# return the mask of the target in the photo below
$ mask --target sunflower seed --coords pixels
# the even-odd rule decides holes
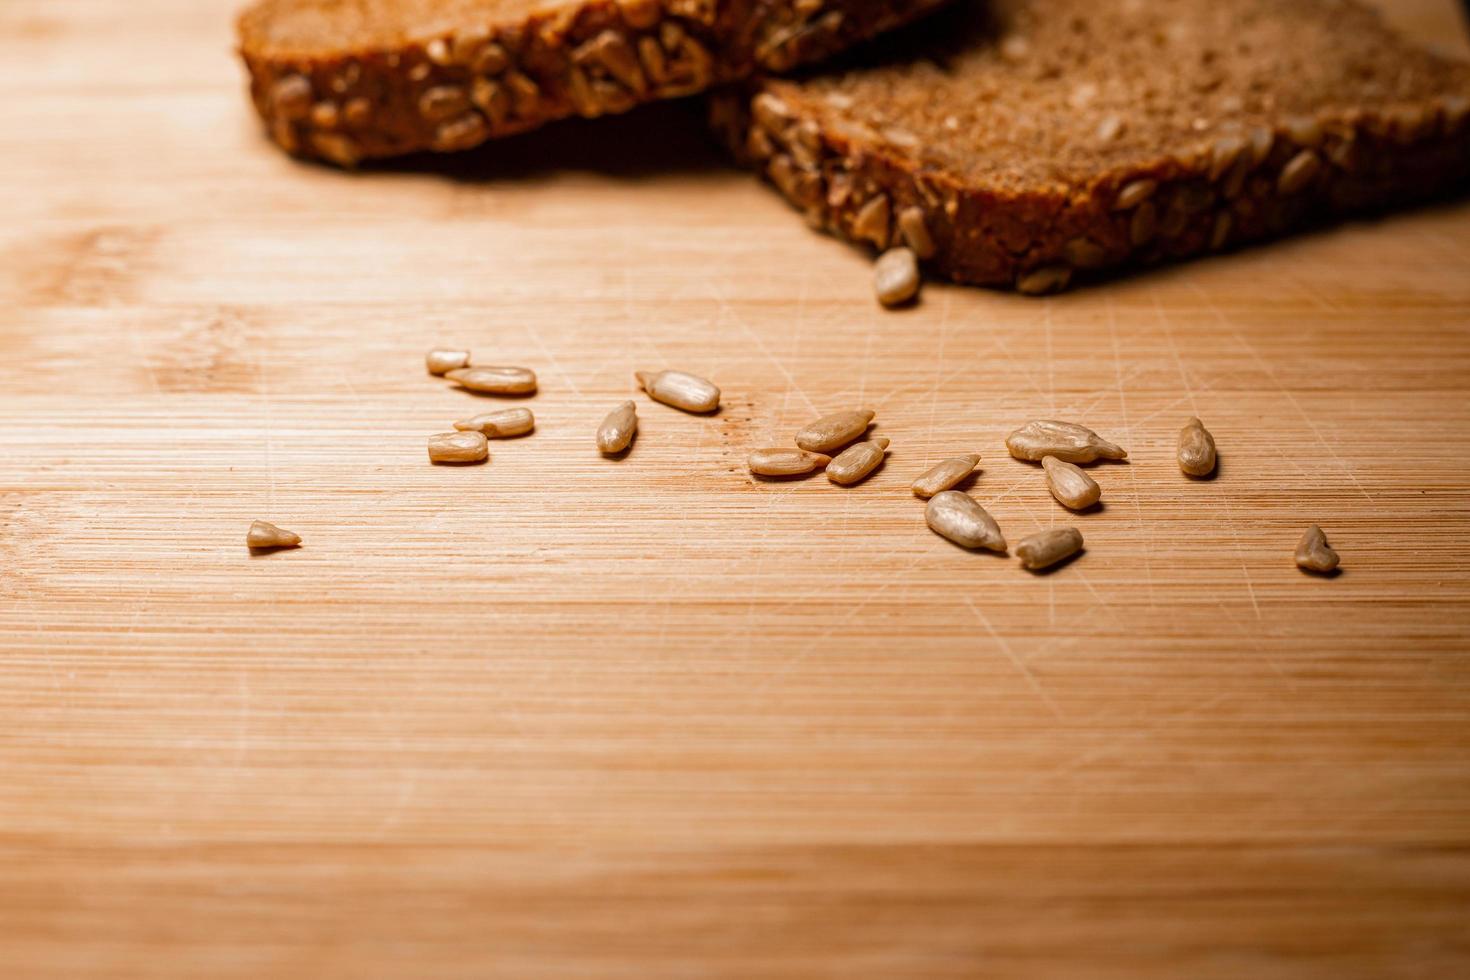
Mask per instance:
[[[461,114],[470,106],[470,100],[464,89],[453,85],[439,85],[426,90],[419,98],[418,106],[420,114],[431,122],[441,122]]]
[[[826,453],[844,446],[862,435],[875,416],[875,411],[863,409],[838,412],[824,416],[812,422],[798,432],[795,438],[796,445],[803,449],[815,452]]]
[[[301,538],[298,534],[278,527],[270,523],[256,520],[250,526],[247,532],[247,547],[254,549],[297,547],[301,542]]]
[[[314,150],[324,158],[346,168],[354,168],[360,157],[360,149],[355,141],[343,135],[320,131],[316,131],[310,134],[310,141]]]
[[[921,498],[929,498],[941,492],[951,489],[970,475],[980,460],[980,455],[972,453],[949,458],[937,464],[926,471],[911,484],[912,493]]]
[[[275,82],[271,90],[271,100],[276,112],[285,119],[292,120],[304,118],[310,111],[313,98],[312,85],[306,77],[299,75],[288,75],[282,77]]]
[[[1216,446],[1213,436],[1203,425],[1197,417],[1191,417],[1178,435],[1177,456],[1181,470],[1187,475],[1201,477],[1208,475],[1215,469],[1217,457]]]
[[[314,126],[325,129],[336,129],[340,119],[340,110],[334,101],[323,101],[315,104],[311,110],[311,121]]]
[[[1210,248],[1217,251],[1225,246],[1229,238],[1233,223],[1232,215],[1227,211],[1221,211],[1216,215],[1212,229],[1210,243]]]
[[[537,380],[534,372],[527,368],[502,366],[463,367],[448,371],[446,377],[471,391],[495,394],[528,394],[537,391]]]
[[[1024,295],[1042,295],[1062,290],[1069,284],[1073,269],[1064,265],[1050,265],[1031,270],[1017,278],[1016,289]]]
[[[898,224],[900,232],[905,242],[919,259],[931,259],[936,252],[936,246],[928,230],[923,209],[917,206],[910,206],[901,210],[898,215]]]
[[[368,99],[359,96],[349,99],[344,105],[342,113],[344,120],[348,126],[358,128],[367,127],[372,115],[372,104]]]
[[[450,463],[470,463],[483,461],[489,456],[486,436],[479,432],[471,431],[456,431],[432,435],[428,441],[428,453],[430,461],[435,464]]]
[[[861,481],[873,472],[882,461],[890,440],[885,437],[879,436],[869,440],[854,444],[832,459],[826,469],[826,474],[832,482],[842,485],[850,485]]]
[[[622,403],[607,415],[597,430],[596,437],[597,446],[600,452],[611,455],[621,452],[629,446],[637,430],[636,404],[630,400]]]
[[[1132,209],[1151,197],[1157,189],[1158,185],[1157,181],[1150,179],[1141,179],[1130,182],[1121,188],[1113,205],[1113,210],[1120,211]]]
[[[1129,236],[1131,244],[1136,247],[1144,245],[1153,238],[1157,229],[1157,210],[1155,204],[1151,201],[1145,201],[1135,209],[1129,224]]]
[[[1023,568],[1035,570],[1046,568],[1059,562],[1080,551],[1083,545],[1082,534],[1071,526],[1046,530],[1026,538],[1017,545],[1015,552],[1022,564]]]
[[[999,527],[993,518],[973,497],[959,491],[945,490],[934,495],[926,505],[925,518],[930,529],[962,547],[973,549],[984,549],[1004,553],[1008,546]]]
[[[662,83],[666,77],[666,60],[662,49],[656,40],[650,36],[644,36],[639,39],[637,46],[640,61],[648,77],[652,79],[654,83]],[[757,127],[752,127],[752,133],[757,131]]]
[[[852,225],[853,238],[870,241],[879,249],[887,248],[889,238],[889,229],[890,207],[886,194],[879,193],[865,203],[857,212]]]
[[[1324,130],[1319,120],[1310,116],[1299,116],[1287,120],[1284,126],[1287,134],[1293,142],[1306,147],[1318,147],[1324,139]]]
[[[781,133],[793,121],[794,116],[787,104],[776,96],[767,92],[762,92],[754,97],[751,104],[752,114],[762,128],[773,133]]]
[[[920,277],[915,253],[907,247],[899,247],[884,252],[874,263],[874,288],[877,299],[884,307],[895,307],[912,299],[919,291]]]
[[[1340,561],[1339,555],[1329,545],[1325,536],[1320,527],[1314,524],[1307,529],[1295,550],[1295,563],[1304,570],[1321,573],[1327,573],[1336,569]]]
[[[467,57],[471,71],[477,76],[496,76],[508,67],[511,60],[507,51],[500,45],[494,42],[489,42]]]
[[[485,118],[477,112],[467,112],[462,116],[458,116],[443,123],[434,131],[434,150],[467,150],[474,145],[482,143],[490,130],[485,123]]]
[[[1211,148],[1211,165],[1207,176],[1211,182],[1217,182],[1237,165],[1238,161],[1248,148],[1245,140],[1237,135],[1226,135],[1217,140]]]
[[[659,372],[634,372],[640,387],[655,400],[690,413],[705,413],[713,411],[719,407],[720,389],[707,380],[681,371],[666,370]]]
[[[1248,134],[1250,154],[1249,158],[1253,167],[1258,167],[1268,159],[1275,144],[1275,135],[1272,130],[1264,126],[1256,126],[1251,128]]]
[[[1037,461],[1048,455],[1065,462],[1088,463],[1100,459],[1125,459],[1128,454],[1126,450],[1101,438],[1097,433],[1083,426],[1059,421],[1034,420],[1011,433],[1006,440],[1006,445],[1012,456],[1018,459]]]
[[[1283,196],[1290,196],[1304,190],[1321,170],[1321,160],[1313,150],[1302,150],[1283,167],[1277,182],[1277,192]]]
[[[1082,510],[1098,502],[1101,495],[1101,488],[1091,477],[1075,465],[1050,456],[1046,456],[1041,460],[1050,492],[1059,503],[1072,510]]]
[[[748,461],[750,472],[757,475],[770,476],[786,476],[804,474],[827,466],[832,460],[826,455],[798,449],[780,447],[755,450],[749,454]]]
[[[455,430],[477,432],[489,438],[502,438],[521,435],[530,432],[534,427],[534,416],[530,410],[523,408],[512,408],[480,414],[454,423]]]
[[[1063,256],[1070,265],[1086,269],[1096,269],[1107,263],[1107,251],[1103,246],[1085,237],[1078,237],[1069,240],[1063,247]]]
[[[428,352],[426,356],[426,364],[428,372],[433,375],[443,375],[452,370],[467,367],[470,362],[470,352],[458,350],[435,349]]]

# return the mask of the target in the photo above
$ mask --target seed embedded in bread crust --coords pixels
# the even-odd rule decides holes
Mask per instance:
[[[753,450],[748,457],[748,466],[752,474],[764,476],[788,476],[806,474],[820,468],[824,468],[832,461],[827,455],[804,450],[781,447]]]
[[[532,412],[525,408],[511,408],[479,414],[467,419],[456,421],[454,425],[455,430],[477,432],[489,438],[504,438],[522,435],[531,431],[534,427],[534,417]]]
[[[509,366],[478,366],[454,369],[447,372],[444,377],[471,391],[490,394],[517,395],[534,393],[537,389],[537,379],[534,371],[526,368]]]
[[[1094,479],[1075,465],[1058,459],[1053,456],[1046,456],[1041,460],[1050,493],[1060,503],[1071,510],[1083,510],[1097,503],[1101,495],[1101,488]]]
[[[1303,150],[1297,154],[1283,167],[1277,182],[1277,192],[1283,196],[1291,196],[1304,190],[1321,170],[1321,159],[1313,150]]]
[[[1049,265],[1032,270],[1020,276],[1016,282],[1016,289],[1026,295],[1044,295],[1062,290],[1069,284],[1072,274],[1072,269],[1064,265]]]
[[[628,447],[636,434],[638,421],[635,402],[629,400],[622,403],[605,417],[596,432],[596,443],[600,452],[610,455],[620,453]]]
[[[1158,188],[1158,182],[1152,179],[1140,179],[1129,182],[1121,188],[1113,205],[1113,210],[1118,211],[1131,210],[1150,198]]]
[[[917,206],[909,206],[899,212],[897,220],[900,232],[905,242],[920,260],[934,257],[937,249],[926,223],[923,209]]]
[[[874,292],[881,305],[891,308],[902,305],[912,299],[919,292],[920,276],[915,252],[906,247],[898,247],[887,251],[879,256],[874,265]]]
[[[469,96],[463,88],[453,85],[439,85],[430,88],[423,92],[418,101],[419,112],[426,119],[432,122],[441,122],[454,117],[465,111],[470,105]]]
[[[1048,455],[1069,463],[1089,463],[1099,459],[1125,459],[1128,454],[1126,450],[1102,438],[1092,430],[1078,424],[1049,420],[1033,420],[1010,434],[1006,440],[1006,445],[1013,458],[1037,462]]]
[[[256,520],[250,526],[247,532],[247,546],[252,549],[270,549],[296,547],[301,544],[300,534],[286,530],[264,521]]]
[[[1228,241],[1233,225],[1233,218],[1229,211],[1221,211],[1216,215],[1210,236],[1210,250],[1217,251],[1224,247]]]
[[[1191,417],[1179,433],[1177,448],[1177,457],[1182,472],[1193,477],[1202,477],[1208,475],[1215,470],[1217,459],[1216,445],[1212,435],[1197,417]]]
[[[700,414],[712,412],[718,408],[721,393],[719,388],[707,380],[685,372],[674,370],[666,370],[658,372],[635,371],[635,375],[641,388],[654,400],[691,413]]]
[[[1143,246],[1153,239],[1157,228],[1157,210],[1153,201],[1145,201],[1135,209],[1129,223],[1129,239],[1131,244],[1136,247]]]
[[[1213,183],[1217,182],[1234,168],[1248,147],[1245,139],[1237,135],[1226,135],[1216,140],[1211,149],[1211,163],[1207,178]]]
[[[1331,548],[1321,528],[1315,524],[1310,526],[1299,541],[1294,556],[1296,564],[1305,571],[1325,574],[1334,571],[1340,563],[1340,558],[1337,552]]]
[[[850,446],[830,461],[826,468],[826,474],[829,480],[840,485],[850,485],[860,482],[872,473],[882,462],[885,451],[891,442],[887,437],[877,436],[870,440],[856,443]]]
[[[486,436],[476,431],[456,431],[445,433],[439,433],[429,437],[428,444],[428,455],[431,462],[437,464],[477,463],[488,459],[489,454]]]
[[[944,490],[931,497],[925,509],[926,524],[936,533],[962,547],[970,549],[983,549],[1004,553],[1008,545],[995,519],[969,494],[953,490]]]
[[[276,81],[271,89],[270,96],[276,112],[283,118],[292,121],[305,118],[311,109],[313,96],[311,83],[304,75],[284,75]]]
[[[949,458],[942,461],[920,475],[911,485],[912,492],[918,497],[928,499],[941,492],[949,490],[960,483],[973,472],[981,458],[976,452]]]
[[[798,447],[812,452],[829,453],[846,445],[861,437],[875,416],[875,411],[868,409],[855,409],[829,414],[810,423],[796,434],[795,442]]]
[[[470,351],[435,348],[426,354],[426,366],[429,373],[438,376],[444,375],[450,371],[469,366],[471,357]]]
[[[1040,570],[1054,565],[1080,551],[1083,546],[1083,537],[1076,528],[1063,527],[1050,529],[1028,537],[1016,545],[1015,553],[1024,568],[1030,570]]]
[[[853,222],[852,233],[854,238],[869,241],[878,249],[885,249],[889,242],[889,229],[890,207],[888,198],[885,194],[879,193],[868,200],[857,212]]]

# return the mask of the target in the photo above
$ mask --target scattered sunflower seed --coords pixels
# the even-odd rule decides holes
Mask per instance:
[[[1090,429],[1072,423],[1044,420],[1034,420],[1011,433],[1006,440],[1006,445],[1012,456],[1018,459],[1037,461],[1048,455],[1063,461],[1074,463],[1088,463],[1100,459],[1122,459],[1127,457],[1127,451],[1116,445],[1103,439]]]
[[[858,438],[865,432],[875,415],[875,411],[863,409],[838,412],[821,417],[800,430],[795,437],[795,442],[800,448],[814,452],[827,453],[839,448]]]
[[[916,254],[911,248],[897,247],[884,252],[874,263],[874,288],[877,299],[884,307],[895,307],[912,299],[919,292],[920,278]]]
[[[764,476],[787,476],[809,473],[817,469],[826,467],[832,460],[827,455],[796,449],[782,447],[755,450],[749,454],[748,463],[751,473]]]
[[[1097,503],[1101,495],[1101,488],[1090,476],[1075,465],[1051,456],[1044,456],[1042,462],[1050,492],[1057,501],[1072,510],[1082,510]]]
[[[1295,562],[1301,568],[1308,571],[1320,573],[1327,573],[1336,569],[1341,561],[1338,553],[1330,547],[1325,536],[1320,527],[1314,524],[1308,528],[1300,540],[1295,552]]]
[[[426,364],[428,372],[433,375],[443,375],[452,370],[467,367],[470,362],[470,352],[444,349],[435,349],[429,351],[426,356]]]
[[[478,432],[489,438],[502,438],[516,436],[530,432],[534,427],[534,416],[528,408],[513,408],[484,413],[454,422],[454,429],[462,431]]]
[[[537,389],[537,379],[534,371],[526,368],[505,366],[461,367],[448,371],[445,376],[468,390],[485,393],[509,395],[534,393]]]
[[[960,546],[971,549],[984,549],[1004,553],[1008,546],[998,525],[990,514],[972,497],[960,491],[946,490],[933,495],[926,506],[925,517],[927,525],[935,532]]]
[[[1018,544],[1015,551],[1024,568],[1034,570],[1046,568],[1068,558],[1082,549],[1083,537],[1077,529],[1069,527],[1050,529],[1028,537]]]
[[[430,461],[435,464],[450,463],[474,463],[488,459],[489,454],[486,436],[477,431],[456,431],[432,435],[428,441],[428,453]]]
[[[298,546],[301,542],[301,538],[298,534],[278,527],[268,522],[256,520],[250,526],[247,532],[247,547],[254,549],[285,548]]]
[[[890,440],[885,437],[878,436],[868,441],[860,442],[850,446],[830,461],[826,469],[826,474],[832,482],[842,485],[850,485],[861,481],[874,471],[882,461]]]
[[[1181,469],[1187,476],[1204,477],[1215,470],[1217,459],[1216,445],[1212,435],[1197,417],[1191,417],[1181,431],[1178,440],[1177,458]]]
[[[914,494],[922,498],[930,498],[939,493],[950,489],[965,479],[979,463],[981,455],[972,453],[949,458],[933,466],[914,481],[910,486]]]
[[[599,451],[609,455],[619,453],[627,448],[636,434],[638,422],[635,403],[629,400],[622,403],[605,417],[596,434],[596,440]]]
[[[691,413],[707,413],[719,408],[720,388],[705,379],[680,371],[666,370],[659,372],[635,372],[639,385],[654,400]]]

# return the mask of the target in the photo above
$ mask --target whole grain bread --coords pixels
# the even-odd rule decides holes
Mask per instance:
[[[259,0],[238,19],[240,51],[250,73],[252,98],[272,137],[289,152],[351,165],[361,159],[426,150],[458,150],[569,115],[593,116],[624,111],[641,102],[698,92],[715,83],[744,79],[757,70],[779,72],[830,54],[920,16],[944,0]]]
[[[1355,0],[960,0],[956,6],[809,77],[762,80],[711,99],[716,130],[819,228],[878,250],[907,243],[934,273],[960,282],[1014,287],[1029,294],[1055,291],[1084,275],[1204,253],[1286,233],[1309,223],[1439,195],[1470,182],[1470,66],[1411,47]]]

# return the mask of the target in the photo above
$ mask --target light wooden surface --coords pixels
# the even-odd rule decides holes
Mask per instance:
[[[931,285],[917,310],[885,315],[871,303],[866,259],[810,231],[769,192],[723,164],[676,108],[531,136],[461,159],[350,175],[288,162],[260,139],[229,52],[231,0],[6,0],[0,17],[0,846],[0,959],[5,977],[1447,977],[1470,972],[1470,204],[1449,205],[1043,301]],[[428,467],[425,437],[488,404],[423,375],[421,353],[441,340],[539,371],[538,430],[472,470]],[[1088,553],[1052,576],[1030,577],[1013,560],[963,553],[928,532],[906,484],[935,459],[968,449],[986,456],[974,489],[1012,538],[1070,520],[1085,531]],[[863,487],[751,483],[742,460],[824,410],[875,407],[891,461]],[[1038,470],[1004,457],[1003,434],[1030,416],[1080,419],[1130,448],[1132,464],[1098,468],[1106,509],[1072,519],[1047,497]],[[643,431],[626,460],[599,459],[591,433],[641,369],[671,365],[713,377],[725,390],[725,410],[704,420],[640,402]],[[1190,413],[1204,417],[1222,447],[1219,479],[1190,484],[1171,461],[1176,431]],[[1336,580],[1304,577],[1290,555],[1307,523],[1320,522],[1345,560]],[[1405,1],[1392,12],[1423,36],[1458,43],[1452,5]],[[251,558],[242,537],[255,517],[301,532],[301,550]]]

